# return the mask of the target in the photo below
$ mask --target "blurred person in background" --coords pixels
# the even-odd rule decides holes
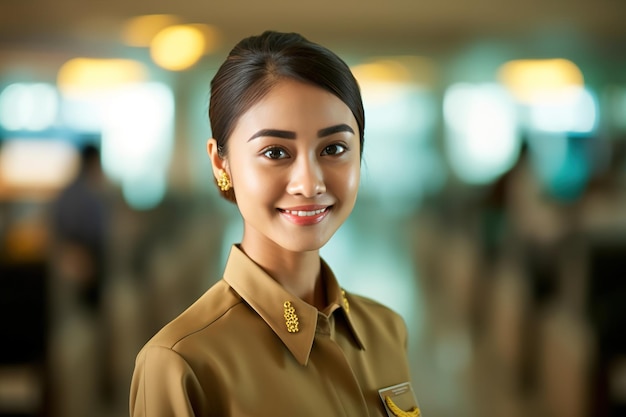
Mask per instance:
[[[108,218],[106,204],[102,193],[104,177],[100,161],[100,153],[96,145],[88,144],[81,148],[81,165],[78,175],[59,195],[53,207],[53,226],[56,239],[56,244],[60,254],[60,271],[63,278],[69,280],[75,285],[76,299],[81,308],[90,313],[97,313],[101,303],[105,261],[104,257]]]
[[[209,114],[213,136],[206,144],[214,175],[223,196],[237,205],[245,226],[241,243],[232,246],[222,279],[182,314],[159,331],[138,354],[130,394],[131,416],[268,416],[272,415],[322,416],[354,416],[419,415],[419,408],[410,384],[406,327],[401,317],[380,303],[343,291],[328,265],[320,258],[319,251],[344,222],[354,208],[359,184],[364,132],[364,112],[359,87],[348,66],[334,53],[293,33],[268,32],[245,39],[235,46],[212,80]]]
[[[109,206],[105,195],[106,181],[101,165],[99,148],[92,144],[86,144],[80,150],[80,168],[75,178],[61,191],[51,207],[51,220],[54,237],[51,259],[54,286],[52,297],[53,313],[55,318],[52,333],[53,398],[55,403],[55,414],[66,417],[86,415],[108,400],[111,394],[110,367],[110,334],[103,310],[103,297],[106,275],[106,249],[110,219]]]

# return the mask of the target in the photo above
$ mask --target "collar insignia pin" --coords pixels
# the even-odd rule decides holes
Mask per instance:
[[[284,308],[284,316],[287,329],[288,333],[297,333],[299,330],[299,320],[294,308],[290,301],[285,301],[283,306]]]
[[[347,298],[346,293],[343,289],[342,291],[343,303],[346,313],[348,313],[350,312],[350,308],[349,303]]]

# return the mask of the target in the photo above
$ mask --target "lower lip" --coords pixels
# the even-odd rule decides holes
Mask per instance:
[[[299,216],[295,215],[279,210],[279,213],[288,220],[293,223],[299,226],[306,226],[318,224],[320,222],[327,216],[331,209],[330,207],[324,211],[318,214],[311,216]]]

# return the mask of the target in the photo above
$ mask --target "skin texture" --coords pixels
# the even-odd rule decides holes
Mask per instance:
[[[223,160],[218,156],[216,139],[208,139],[207,150],[212,162],[214,175],[218,178],[220,171],[225,170],[231,178],[239,209],[244,221],[244,233],[241,245],[244,252],[290,292],[320,309],[326,306],[320,279],[319,250],[332,236],[352,211],[356,200],[360,174],[360,150],[358,126],[350,109],[337,97],[321,88],[289,79],[283,79],[268,94],[240,117],[228,142],[228,151]],[[324,208],[324,212],[311,216],[297,216],[284,210],[312,211]]]

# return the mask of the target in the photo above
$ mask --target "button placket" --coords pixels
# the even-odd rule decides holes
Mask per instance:
[[[369,416],[367,405],[358,380],[351,365],[342,349],[334,339],[334,320],[319,313],[316,331],[316,337],[311,355],[312,361],[322,367],[322,372],[328,376],[328,384],[332,389],[335,394],[333,397],[338,402],[337,412],[343,409],[343,415],[347,417],[356,415],[361,416]]]

